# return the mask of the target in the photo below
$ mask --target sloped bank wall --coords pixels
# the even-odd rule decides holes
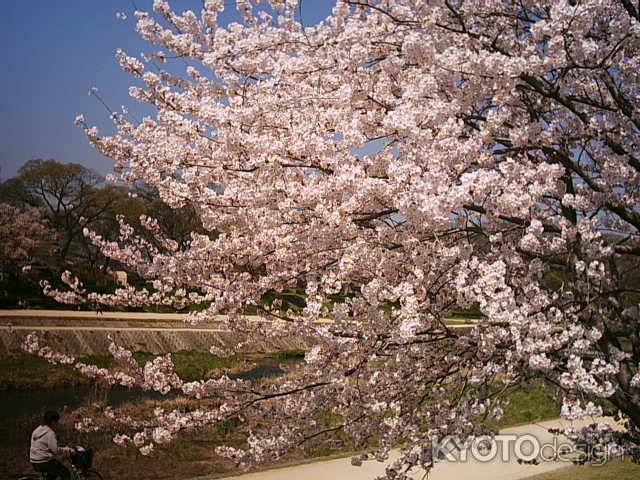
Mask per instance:
[[[246,340],[245,336],[236,332],[224,331],[172,331],[167,329],[163,330],[88,330],[58,329],[53,328],[49,330],[36,332],[44,339],[44,343],[55,350],[77,356],[81,356],[108,353],[109,334],[118,345],[135,351],[139,350],[157,354],[186,350],[195,350],[208,351],[211,346],[230,347]],[[0,355],[5,356],[21,352],[21,343],[31,331],[25,330],[2,329],[0,333]],[[259,344],[256,350],[271,351],[282,349],[304,348],[304,339],[284,338],[275,338]]]

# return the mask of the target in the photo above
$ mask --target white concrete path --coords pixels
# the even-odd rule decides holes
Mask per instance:
[[[166,327],[159,328],[153,327],[108,326],[63,326],[55,325],[51,326],[35,325],[0,325],[0,330],[19,331],[104,331],[108,332],[115,331],[140,332],[226,332],[230,331],[216,328],[195,328],[186,327],[182,328]]]
[[[502,461],[502,449],[500,448],[492,461],[482,462],[472,458],[470,451],[466,462],[458,462],[442,461],[437,464],[429,475],[428,480],[513,480],[525,478],[571,465],[571,463],[555,461],[546,461],[536,465],[527,465],[519,464],[513,452],[513,441],[511,441],[509,460]],[[353,467],[350,463],[350,458],[342,458],[332,460],[316,462],[224,478],[228,480],[338,480],[342,479],[355,480],[372,480],[384,472],[385,464],[374,461],[365,462],[359,467]],[[548,433],[547,429],[562,425],[561,420],[552,420],[534,424],[530,424],[504,429],[500,434],[533,435],[542,443],[553,443],[554,436]],[[565,437],[558,437],[558,444],[567,443]],[[414,474],[414,478],[421,478],[419,474]],[[525,443],[523,450],[527,448]]]
[[[113,312],[107,311],[99,313],[92,311],[58,310],[34,309],[0,309],[0,318],[41,318],[64,319],[84,319],[107,320],[138,320],[161,321],[182,321],[186,319],[187,315],[178,313],[127,312]]]

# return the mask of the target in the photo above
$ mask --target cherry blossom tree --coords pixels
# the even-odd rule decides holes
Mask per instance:
[[[206,307],[189,318],[195,322],[222,313],[228,328],[248,334],[245,349],[256,339],[299,334],[310,340],[304,368],[280,384],[257,388],[248,381],[220,379],[186,383],[174,375],[169,355],[139,367],[128,353],[112,346],[127,378],[105,373],[109,380],[216,401],[200,411],[156,412],[134,437],[118,435],[117,442],[132,441],[146,453],[181,430],[250,411],[278,421],[248,438],[249,449],[220,448],[220,452],[243,461],[264,461],[310,441],[340,432],[373,454],[354,457],[355,465],[370,457],[385,461],[392,447],[402,447],[402,457],[388,465],[385,478],[408,478],[418,465],[429,469],[433,462],[430,438],[449,434],[468,435],[488,430],[487,421],[500,415],[500,393],[530,378],[542,378],[565,391],[563,414],[569,420],[602,413],[601,398],[619,410],[627,428],[619,441],[638,442],[640,422],[640,335],[637,270],[640,251],[640,88],[640,6],[625,0],[517,1],[338,0],[327,20],[309,28],[300,24],[297,1],[236,1],[243,21],[225,25],[218,20],[224,6],[222,0],[206,0],[201,13],[175,13],[165,1],[154,1],[155,13],[135,12],[136,30],[154,48],[139,59],[119,50],[116,59],[135,80],[130,96],[155,108],[155,115],[135,122],[125,111],[113,115],[116,132],[107,136],[77,118],[96,150],[114,159],[116,171],[124,182],[147,181],[170,207],[191,206],[206,232],[194,234],[185,248],[163,235],[153,218],[142,223],[162,241],[151,246],[123,222],[118,242],[108,242],[88,230],[84,233],[106,253],[153,282],[153,290],[120,289],[113,296],[85,293],[79,280],[67,275],[70,291],[49,291],[62,300],[126,304],[163,303]],[[478,305],[483,317],[473,330],[455,330],[445,320],[455,309]],[[314,420],[327,410],[340,420],[327,427]],[[286,294],[299,294],[303,302],[281,306]],[[250,321],[242,314],[256,308],[265,321]],[[31,351],[41,351],[37,338],[29,337]]]
[[[41,209],[28,206],[20,208],[0,201],[0,301],[10,303],[16,300],[16,293],[22,293],[31,291],[31,280],[41,274],[42,260],[53,253],[56,236],[55,230],[51,229]],[[34,287],[38,289],[37,282]]]
[[[27,266],[37,250],[41,247],[43,242],[53,237],[40,209],[32,207],[21,209],[5,203],[0,203],[0,256],[3,265],[11,263],[20,268]]]

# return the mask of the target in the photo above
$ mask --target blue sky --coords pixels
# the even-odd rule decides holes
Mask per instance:
[[[131,54],[149,50],[148,44],[140,40],[133,29],[132,19],[133,3],[140,10],[151,11],[152,0],[10,0],[3,0],[0,35],[0,58],[4,73],[0,77],[0,132],[1,137],[0,162],[0,177],[4,179],[15,174],[20,165],[31,158],[54,158],[62,162],[82,163],[103,174],[111,169],[111,162],[94,151],[89,145],[81,130],[72,123],[78,113],[84,114],[88,123],[107,128],[110,124],[107,113],[95,98],[89,96],[88,91],[93,86],[98,88],[101,96],[114,110],[123,105],[135,107],[127,92],[133,80],[118,65],[114,58],[115,48],[121,48]],[[304,0],[302,4],[304,24],[318,23],[329,14],[336,0]],[[199,14],[202,4],[201,0],[169,0],[176,11],[191,9]],[[125,11],[130,18],[126,23],[115,17],[117,11]],[[223,18],[226,23],[237,19],[235,12],[229,10]],[[229,1],[231,10],[235,2]]]

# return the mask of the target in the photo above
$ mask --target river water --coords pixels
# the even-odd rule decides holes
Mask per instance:
[[[27,457],[31,431],[40,421],[44,412],[48,410],[57,410],[63,415],[81,406],[99,401],[114,407],[130,402],[167,398],[176,395],[172,393],[164,396],[156,392],[146,392],[140,389],[113,388],[105,390],[87,386],[47,389],[0,391],[0,478],[13,478],[12,474],[25,469],[26,462],[19,460]],[[255,379],[282,375],[283,371],[277,364],[269,363],[259,364],[248,370],[228,375],[230,378]]]
[[[56,410],[62,412],[72,410],[84,404],[89,404],[99,401],[111,406],[117,406],[127,402],[142,400],[168,398],[159,393],[144,391],[136,388],[132,389],[116,388],[105,390],[85,386],[48,389],[0,391],[0,438],[9,439],[31,434],[29,428],[22,430],[27,426],[31,427],[41,416],[47,410]],[[228,375],[233,379],[256,379],[280,375],[284,371],[272,363],[263,363],[243,372],[235,373]]]

